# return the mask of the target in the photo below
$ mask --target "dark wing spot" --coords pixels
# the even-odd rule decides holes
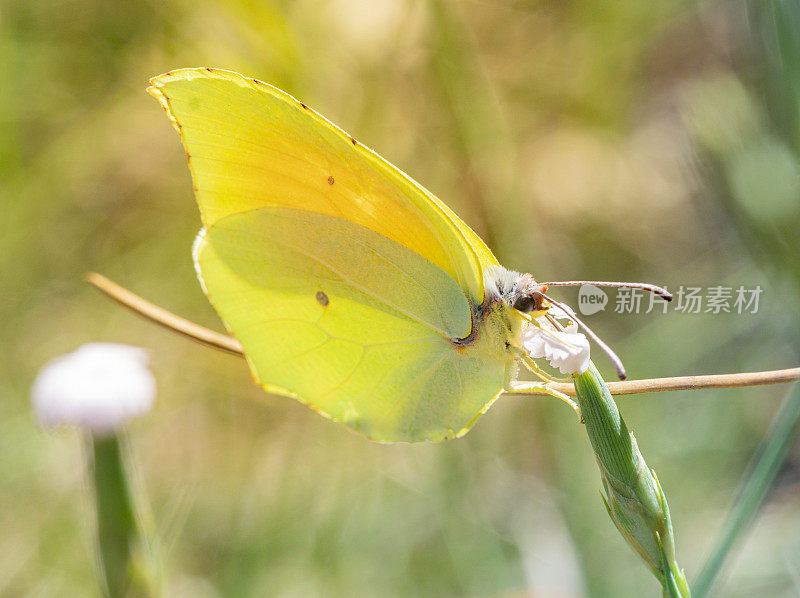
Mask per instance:
[[[329,303],[329,299],[327,295],[327,294],[322,291],[318,291],[315,296],[315,297],[317,301],[321,306],[326,307]]]
[[[308,109],[308,106],[302,102],[300,102],[300,104],[304,109]]]
[[[185,153],[187,161],[188,162],[192,161],[191,160],[191,156],[188,151],[186,152]]]
[[[357,142],[354,137],[351,136],[350,139],[352,143],[354,146],[357,145]]]
[[[333,176],[329,176],[327,179],[327,181],[329,185],[333,185],[335,181]]]
[[[205,69],[209,72],[213,72],[214,68],[213,70],[211,67],[205,67]]]

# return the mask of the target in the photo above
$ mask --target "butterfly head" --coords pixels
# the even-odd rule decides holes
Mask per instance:
[[[498,266],[486,270],[484,277],[487,303],[491,304],[501,301],[509,307],[526,314],[542,315],[549,309],[550,303],[545,296],[548,289],[547,285],[536,282],[532,275],[508,270]]]

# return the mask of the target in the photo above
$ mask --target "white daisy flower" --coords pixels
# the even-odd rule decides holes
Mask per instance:
[[[77,425],[96,435],[108,435],[133,417],[147,413],[151,409],[156,389],[155,379],[148,368],[148,355],[143,349],[126,345],[110,343],[88,343],[73,352],[53,359],[41,369],[32,387],[32,403],[41,426],[52,427],[67,424]]]

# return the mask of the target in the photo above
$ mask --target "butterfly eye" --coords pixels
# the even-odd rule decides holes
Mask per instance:
[[[533,296],[527,295],[521,295],[513,303],[512,307],[517,310],[524,313],[530,313],[534,309],[536,302]]]

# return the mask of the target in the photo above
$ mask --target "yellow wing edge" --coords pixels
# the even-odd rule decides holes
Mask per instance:
[[[334,423],[342,424],[353,432],[374,442],[385,444],[418,444],[420,440],[389,440],[372,436],[362,430],[354,430],[351,425],[306,401],[303,397],[281,387],[259,381],[252,372],[253,370],[248,358],[248,366],[251,370],[251,377],[254,383],[268,393],[293,399]],[[443,442],[463,437],[472,429],[479,419],[485,415],[495,402],[505,391],[502,388],[484,407],[480,412],[461,429],[452,434],[434,438],[427,438],[422,441],[430,442]]]
[[[483,271],[487,265],[499,265],[498,261],[478,235],[445,204],[441,200],[406,173],[369,147],[359,142],[350,134],[298,99],[276,87],[258,79],[246,77],[234,71],[209,67],[197,67],[176,69],[151,78],[146,91],[160,103],[183,142],[183,135],[180,124],[172,111],[169,98],[162,88],[169,83],[175,81],[190,81],[194,79],[215,79],[228,81],[243,87],[248,87],[266,92],[294,106],[300,111],[308,114],[320,124],[359,148],[379,167],[397,175],[406,183],[426,197],[446,219],[460,237],[465,247],[470,251],[473,262],[479,265],[481,274],[477,278],[477,288],[468,290],[475,294],[476,301],[482,301],[485,293]],[[189,167],[194,178],[194,171],[190,160]]]

